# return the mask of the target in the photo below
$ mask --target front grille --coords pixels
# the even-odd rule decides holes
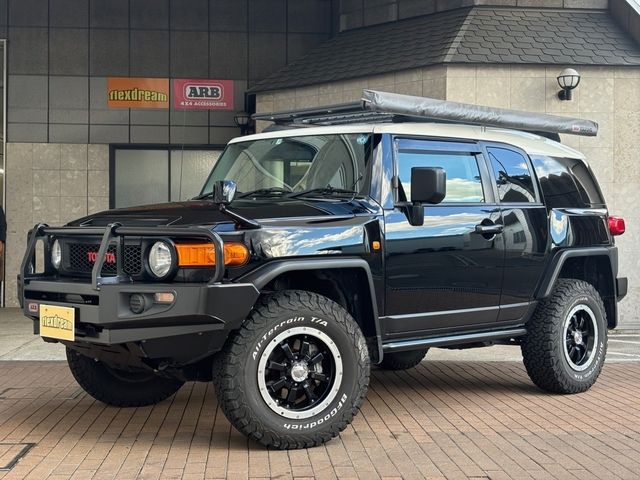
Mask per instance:
[[[100,247],[100,244],[74,243],[67,243],[68,261],[67,270],[74,273],[91,273]],[[142,250],[140,245],[124,245],[124,255],[122,262],[124,272],[130,275],[139,275],[142,271]],[[101,275],[114,275],[117,273],[116,254],[117,249],[115,245],[108,246],[107,256],[107,260],[103,265]]]

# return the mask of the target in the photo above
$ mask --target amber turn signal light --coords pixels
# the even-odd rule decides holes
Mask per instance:
[[[178,267],[206,267],[215,265],[215,253],[213,245],[209,243],[201,243],[197,244],[191,243],[186,244],[176,244],[175,246],[178,253]],[[224,260],[226,266],[237,266],[242,265],[248,261],[249,257],[249,252],[246,246],[240,243],[224,243]]]

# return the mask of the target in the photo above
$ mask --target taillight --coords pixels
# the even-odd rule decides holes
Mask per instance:
[[[622,217],[612,216],[608,216],[608,225],[611,235],[616,236],[623,234],[625,231],[625,222]]]

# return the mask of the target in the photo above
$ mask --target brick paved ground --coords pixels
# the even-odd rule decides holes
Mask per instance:
[[[0,473],[0,479],[145,479],[174,478],[179,479],[265,477],[293,478],[411,478],[434,477],[459,478],[640,478],[640,363],[607,364],[596,386],[583,395],[565,396],[546,395],[532,386],[521,364],[514,362],[479,363],[426,361],[411,371],[396,373],[375,370],[367,401],[352,425],[338,438],[321,447],[299,451],[268,451],[249,441],[232,429],[218,407],[210,384],[187,384],[172,398],[153,407],[121,410],[100,404],[79,390],[63,362],[0,362],[0,467],[6,464],[25,444],[36,444],[12,470]]]

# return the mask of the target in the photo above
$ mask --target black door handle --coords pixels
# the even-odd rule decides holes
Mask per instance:
[[[503,224],[490,224],[486,225],[484,224],[480,224],[475,226],[474,232],[479,234],[486,235],[493,235],[498,234],[503,232],[504,228]]]

